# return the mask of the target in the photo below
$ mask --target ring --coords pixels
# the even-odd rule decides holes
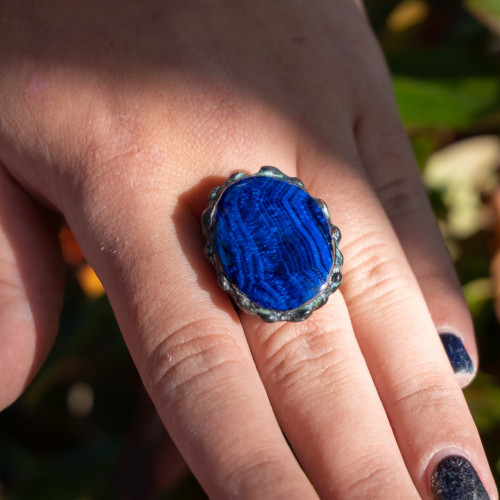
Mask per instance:
[[[286,175],[274,167],[262,167],[257,174],[250,175],[240,172],[231,175],[224,184],[212,190],[209,197],[209,204],[202,216],[203,232],[206,240],[205,254],[215,268],[220,286],[226,291],[241,310],[260,317],[266,322],[285,321],[302,321],[327,302],[328,298],[339,286],[342,280],[341,269],[343,258],[338,246],[341,236],[340,230],[331,223],[329,212],[325,202],[310,195],[300,180]]]

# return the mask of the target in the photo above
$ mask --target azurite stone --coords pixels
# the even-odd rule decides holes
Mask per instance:
[[[242,179],[228,186],[219,200],[214,216],[213,239],[214,247],[228,279],[253,302],[265,308],[280,311],[295,309],[313,299],[323,290],[333,265],[333,247],[328,220],[315,200],[305,190],[284,180],[265,176],[250,176]]]

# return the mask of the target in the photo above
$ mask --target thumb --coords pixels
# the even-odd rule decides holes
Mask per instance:
[[[47,356],[56,336],[63,295],[63,269],[58,240],[55,216],[32,199],[7,172],[4,166],[0,164],[0,365],[2,369],[0,377],[0,410],[13,402],[24,390],[36,373]]]

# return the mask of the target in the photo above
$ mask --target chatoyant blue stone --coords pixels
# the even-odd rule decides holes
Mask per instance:
[[[225,273],[230,281],[252,301],[262,307],[278,311],[292,310],[308,302],[321,293],[327,283],[334,259],[332,240],[328,220],[316,201],[303,189],[282,179],[263,176],[250,176],[242,179],[228,186],[217,204],[213,233],[213,243]]]

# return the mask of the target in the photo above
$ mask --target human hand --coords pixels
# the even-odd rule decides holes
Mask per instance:
[[[372,35],[358,8],[350,1],[302,3],[293,1],[251,2],[89,2],[83,5],[53,1],[50,5],[20,0],[1,7],[0,84],[0,181],[2,334],[0,348],[3,364],[1,404],[4,408],[21,393],[48,353],[55,333],[62,295],[61,270],[54,213],[65,216],[85,254],[103,282],[134,361],[168,431],[208,493],[215,497],[270,497],[397,498],[431,497],[430,476],[441,457],[460,454],[470,459],[492,498],[497,494],[475,428],[436,330],[459,333],[476,367],[477,357],[469,315],[423,190],[393,102],[388,75]],[[235,170],[254,172],[265,163],[302,178],[310,193],[327,201],[335,224],[343,231],[344,281],[341,289],[305,323],[263,324],[259,319],[235,313],[204,257],[199,219],[209,191]],[[305,476],[282,435],[282,428],[316,492]],[[457,378],[464,385],[473,375],[461,373]]]

